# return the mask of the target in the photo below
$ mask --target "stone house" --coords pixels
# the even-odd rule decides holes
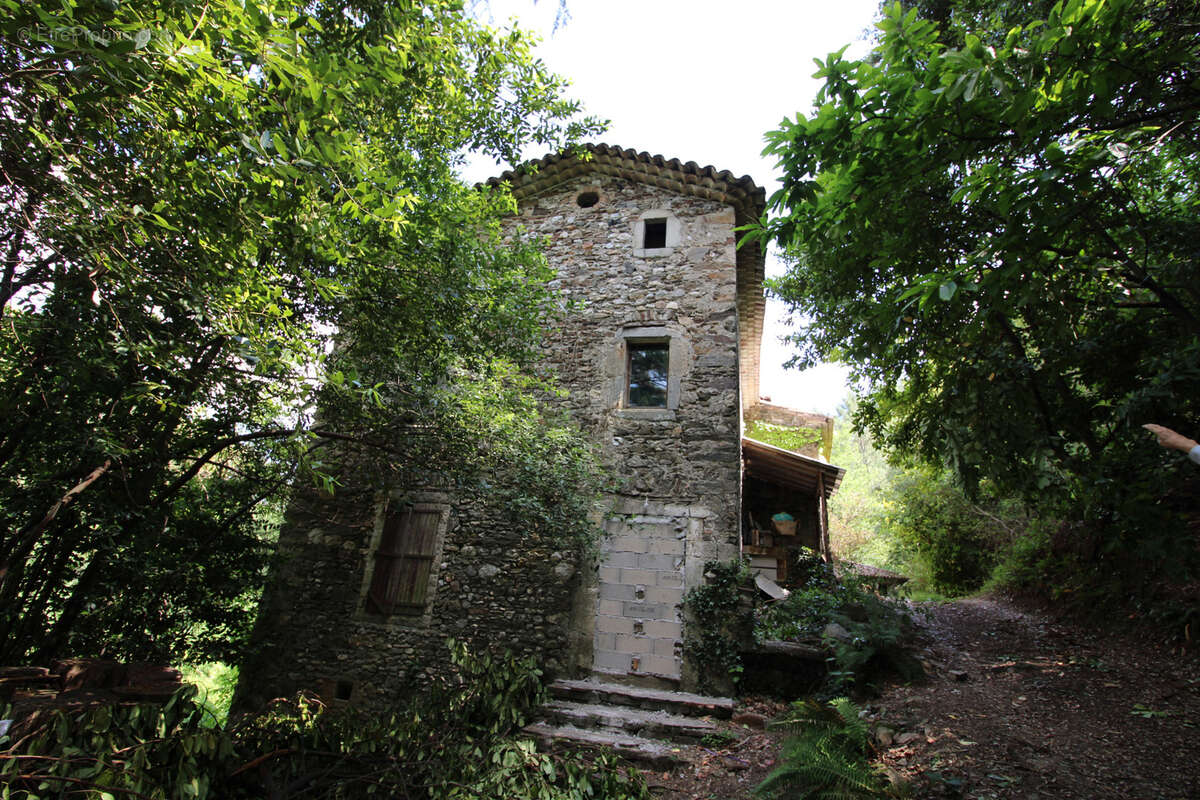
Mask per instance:
[[[356,496],[352,485],[330,500],[309,491],[294,501],[278,545],[285,555],[268,586],[241,692],[251,702],[309,687],[336,701],[376,703],[408,690],[444,663],[446,637],[536,654],[550,673],[609,673],[687,688],[691,682],[682,654],[681,600],[687,588],[703,582],[705,562],[750,554],[761,568],[777,575],[790,545],[821,546],[823,504],[843,473],[815,456],[833,433],[830,420],[758,403],[759,357],[764,315],[764,258],[757,246],[736,247],[737,228],[761,216],[766,195],[750,178],[602,144],[586,146],[586,156],[552,155],[495,179],[510,182],[520,208],[510,225],[544,238],[559,292],[579,303],[551,333],[545,358],[569,394],[564,401],[622,481],[620,491],[607,499],[600,564],[578,565],[574,554],[503,527],[485,499],[454,496],[436,489]],[[742,438],[748,417],[819,429],[821,442],[806,455]],[[761,530],[779,510],[796,518],[796,536],[782,537]]]

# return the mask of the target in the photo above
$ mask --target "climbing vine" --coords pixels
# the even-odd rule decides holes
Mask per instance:
[[[758,421],[754,421],[747,424],[746,437],[780,448],[797,452],[822,442],[822,432],[811,428],[802,428],[779,425]]]
[[[752,596],[743,592],[743,588],[752,586],[752,576],[747,563],[739,559],[727,562],[710,561],[705,564],[705,583],[694,587],[685,594],[683,602],[686,624],[684,652],[697,671],[701,690],[727,692],[739,683],[743,670],[741,652],[745,637],[753,624]]]

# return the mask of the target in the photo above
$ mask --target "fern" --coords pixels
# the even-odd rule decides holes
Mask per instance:
[[[869,725],[860,717],[858,707],[847,698],[838,698],[826,704],[807,699],[794,702],[787,716],[774,725],[789,732],[781,749],[781,763],[754,791],[761,797],[785,796],[791,800],[858,800],[896,795],[894,791],[867,760],[872,751]]]

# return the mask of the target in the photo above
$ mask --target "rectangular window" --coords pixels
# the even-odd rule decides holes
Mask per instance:
[[[382,534],[375,555],[374,569],[365,607],[370,612],[386,615],[404,611],[419,612],[425,607],[441,516],[441,511],[414,510],[410,505],[394,511],[389,509],[385,516]]]
[[[642,343],[628,342],[628,375],[627,406],[634,407],[666,408],[668,404],[669,344],[665,342],[656,342]]]
[[[644,222],[644,236],[643,249],[658,249],[666,247],[667,225],[667,220],[664,218],[660,219],[646,219]]]

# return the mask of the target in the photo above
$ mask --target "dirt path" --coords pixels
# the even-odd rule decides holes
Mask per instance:
[[[930,681],[921,685],[888,687],[869,707],[872,715],[895,731],[890,746],[883,746],[882,764],[912,781],[915,797],[1016,798],[1023,800],[1195,800],[1200,797],[1200,662],[1139,641],[1130,634],[1098,633],[1013,607],[997,599],[975,599],[925,607],[920,656],[929,669]]]

